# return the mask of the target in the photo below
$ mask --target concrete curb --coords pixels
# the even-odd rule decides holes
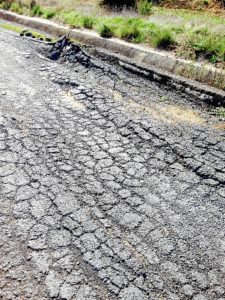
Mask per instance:
[[[119,65],[126,70],[133,73],[146,78],[151,81],[154,81],[167,86],[169,90],[176,90],[184,94],[191,99],[217,106],[225,106],[225,92],[221,90],[200,83],[194,80],[191,80],[181,76],[172,74],[171,73],[152,66],[151,67],[136,63],[131,61],[131,59],[125,57],[115,53],[104,50],[100,48],[90,48],[88,52],[93,55],[99,57],[103,60]]]
[[[65,35],[69,33],[71,38],[81,43],[94,46],[98,48],[104,49],[114,53],[109,55],[116,56],[125,61],[124,67],[134,71],[136,65],[146,73],[151,74],[150,79],[161,82],[174,88],[181,90],[187,94],[217,105],[225,105],[225,92],[221,90],[202,85],[191,80],[185,79],[190,77],[195,80],[215,86],[222,80],[225,86],[225,71],[217,69],[208,65],[203,66],[201,64],[176,58],[169,53],[159,51],[138,45],[125,42],[118,39],[105,39],[100,37],[97,33],[85,30],[71,29],[65,26],[62,26],[45,19],[23,16],[7,11],[0,9],[0,18],[39,30],[55,36]],[[131,67],[127,67],[126,65],[129,60],[130,63]],[[173,76],[172,74],[185,76]]]

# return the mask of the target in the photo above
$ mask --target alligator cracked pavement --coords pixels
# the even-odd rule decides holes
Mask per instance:
[[[225,181],[225,136],[222,125],[216,117],[210,115],[207,107],[194,102],[194,99],[128,72],[117,66],[86,55],[80,50],[69,49],[57,62],[46,60],[44,46],[4,30],[0,30],[0,225],[0,299],[80,299],[166,300],[189,299],[200,300],[225,299],[225,239],[224,235]]]

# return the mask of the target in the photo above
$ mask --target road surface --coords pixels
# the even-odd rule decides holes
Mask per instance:
[[[218,119],[210,115],[207,107],[193,102],[190,98],[124,71],[120,68],[94,58],[90,60],[80,53],[68,56],[64,61],[53,62],[45,59],[42,45],[1,29],[0,34],[0,278],[0,299],[38,300],[55,299],[93,300],[97,299],[148,300],[176,300],[180,299],[207,300],[225,300],[225,141],[224,124]]]

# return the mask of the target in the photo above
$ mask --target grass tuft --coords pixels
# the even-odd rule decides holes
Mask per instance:
[[[64,23],[65,23],[71,26],[71,28],[82,28],[83,24],[81,14],[80,16],[77,12],[73,11],[68,11],[70,12],[63,12],[61,13],[61,17]]]
[[[0,8],[7,10],[9,10],[10,9],[13,2],[14,1],[8,0],[0,0]]]
[[[44,10],[43,8],[43,17],[47,19],[51,19],[55,17],[57,13],[57,11],[53,9],[49,8],[45,8]]]
[[[209,59],[212,63],[216,63],[220,61],[225,61],[225,34],[223,35],[215,35],[211,33],[206,31],[205,33],[202,33],[195,35],[192,34],[189,39],[189,45],[193,48],[195,52],[197,57],[202,56],[203,56],[207,59]]]
[[[140,0],[137,5],[138,11],[141,15],[148,16],[152,14],[153,13],[152,8],[152,2],[149,0]]]
[[[113,36],[113,32],[110,27],[105,24],[101,24],[103,25],[100,25],[99,30],[98,30],[101,37],[108,38],[114,37]]]
[[[93,29],[93,26],[95,22],[95,19],[93,17],[87,16],[83,16],[83,20],[82,18],[83,23],[83,27],[89,29]]]
[[[135,18],[132,18],[125,20],[118,29],[116,33],[116,34],[118,37],[127,41],[132,41],[139,42],[143,41],[143,35],[141,30],[142,24],[142,23],[139,19]]]
[[[160,28],[162,29],[157,29],[155,33],[153,34],[152,41],[152,45],[155,47],[163,49],[167,49],[176,44],[176,41],[171,31],[168,29]]]
[[[23,9],[21,5],[17,2],[13,2],[10,7],[10,9],[11,11],[19,14],[23,14]]]
[[[30,10],[30,15],[33,16],[39,16],[39,17],[43,15],[44,14],[42,8],[41,9],[40,5],[34,5]]]
[[[223,119],[225,119],[225,107],[218,107],[216,108],[211,111],[212,114]]]

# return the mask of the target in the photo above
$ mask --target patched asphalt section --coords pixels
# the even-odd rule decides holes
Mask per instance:
[[[125,300],[168,299],[221,300],[225,298],[225,240],[224,236],[225,160],[225,132],[218,129],[224,125],[209,115],[205,106],[199,107],[192,98],[130,73],[118,66],[104,62],[81,51],[66,51],[58,62],[45,59],[43,46],[0,30],[0,193],[1,197],[0,214],[1,231],[0,236],[0,298],[4,299],[121,299]]]

